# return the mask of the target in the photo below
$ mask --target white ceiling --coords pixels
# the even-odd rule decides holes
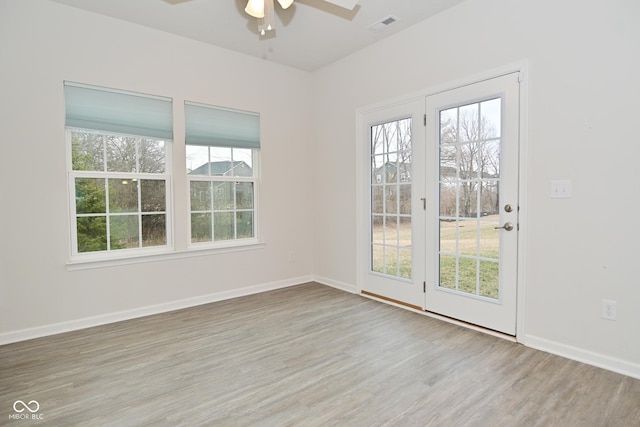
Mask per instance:
[[[313,71],[331,63],[459,3],[465,0],[360,0],[353,12],[319,0],[295,0],[292,6],[284,11],[276,1],[276,29],[261,37],[258,33],[256,19],[249,16],[243,11],[248,0],[51,0],[60,3],[172,33],[303,70]],[[377,33],[368,27],[390,16],[400,18],[397,22]]]

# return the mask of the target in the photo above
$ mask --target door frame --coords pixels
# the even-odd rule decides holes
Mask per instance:
[[[519,104],[519,158],[518,187],[520,212],[519,217],[520,234],[518,238],[516,324],[516,341],[522,342],[525,336],[526,280],[528,229],[528,113],[528,89],[529,79],[528,62],[526,59],[427,88],[413,93],[356,109],[355,167],[356,171],[356,209],[355,213],[356,235],[356,293],[360,294],[363,289],[363,284],[366,278],[364,272],[369,235],[368,209],[369,163],[368,153],[369,135],[365,119],[367,114],[422,97],[426,97],[508,74],[519,73],[520,91]],[[423,311],[424,315],[463,325],[467,324]],[[404,308],[404,306],[391,302],[391,304]],[[474,329],[480,329],[471,325],[466,325]]]

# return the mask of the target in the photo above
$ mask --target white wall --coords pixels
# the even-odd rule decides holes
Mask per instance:
[[[638,70],[640,66],[640,3],[634,0],[597,1],[571,0],[468,0],[458,6],[315,73],[315,116],[317,141],[313,148],[317,171],[333,170],[340,173],[318,173],[314,179],[316,236],[315,241],[316,274],[339,283],[356,284],[355,144],[355,109],[407,94],[412,94],[522,60],[528,60],[529,115],[526,201],[528,220],[525,254],[525,335],[524,343],[640,377],[640,276],[637,268],[640,243],[637,214],[640,210],[637,164],[640,153],[637,124],[640,115]],[[549,199],[551,179],[571,179],[573,196],[570,200]],[[601,319],[601,299],[617,300],[618,317],[616,322]]]
[[[279,286],[296,284],[309,279],[312,269],[311,242],[311,179],[308,173],[311,150],[310,74],[175,36],[43,0],[0,0],[0,74],[3,80],[0,101],[0,234],[0,341],[8,341],[177,306]],[[64,130],[63,80],[173,97],[175,107],[175,161],[182,165],[184,152],[182,104],[185,99],[262,113],[262,184],[260,198],[260,222],[265,248],[252,251],[78,271],[67,271],[69,249]],[[187,220],[185,191],[176,192],[175,230],[185,236]],[[187,188],[183,173],[173,178],[175,188]],[[295,251],[295,263],[288,262],[289,250]]]

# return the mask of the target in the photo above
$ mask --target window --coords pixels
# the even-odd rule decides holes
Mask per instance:
[[[70,147],[69,180],[72,244],[72,257],[81,257],[91,254],[109,258],[120,256],[126,251],[147,251],[152,248],[167,248],[171,246],[170,223],[170,151],[169,144],[172,138],[172,105],[169,99],[65,83],[66,119],[66,134]]]
[[[372,176],[371,187],[371,271],[407,279],[411,278],[412,262],[411,185],[412,150],[411,117],[370,126],[370,164]]]
[[[256,240],[257,234],[256,220],[257,204],[257,172],[259,149],[259,118],[258,114],[191,103],[185,103],[186,123],[186,166],[189,189],[190,221],[190,243],[196,244],[227,245],[231,243],[237,244],[243,241]]]

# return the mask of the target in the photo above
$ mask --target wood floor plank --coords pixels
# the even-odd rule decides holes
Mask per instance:
[[[514,343],[314,283],[299,286],[0,347],[0,425],[111,426],[481,426],[640,426],[640,381],[529,348]],[[42,420],[15,420],[12,404],[18,400],[39,402]]]

